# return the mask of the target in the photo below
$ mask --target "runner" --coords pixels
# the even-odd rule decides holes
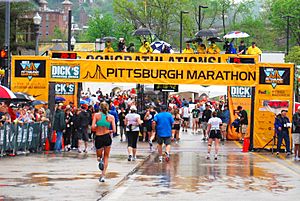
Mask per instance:
[[[157,113],[154,109],[153,105],[152,107],[151,105],[150,108],[146,113],[145,117],[144,118],[147,130],[148,136],[149,141],[150,151],[153,151],[153,141],[155,137],[155,135],[152,129],[152,124],[154,117]]]
[[[112,136],[111,136],[115,131],[116,133],[116,127],[114,117],[108,114],[108,109],[109,111],[108,105],[106,102],[102,102],[100,105],[101,112],[94,115],[92,126],[96,130],[95,145],[96,149],[97,159],[99,162],[99,169],[102,171],[101,176],[99,179],[100,182],[105,182],[105,175],[108,165],[108,160],[111,148],[112,140]],[[112,130],[108,129],[112,126]]]
[[[187,132],[187,129],[189,125],[189,117],[190,113],[188,105],[188,103],[185,103],[181,110],[181,112],[183,120],[183,130],[181,131],[185,132],[183,131]]]
[[[207,135],[207,127],[209,119],[211,118],[212,112],[210,108],[210,104],[208,102],[205,106],[205,110],[203,111],[202,118],[202,125],[203,135],[204,135],[202,140],[205,141],[206,141],[208,136]]]
[[[194,109],[192,111],[192,134],[197,134],[198,127],[199,121],[200,110],[199,109],[197,104],[196,104]]]
[[[175,143],[178,143],[180,139],[180,124],[181,120],[179,112],[179,109],[177,108],[173,110],[175,111],[174,112],[172,116],[174,120],[173,128],[174,134]]]
[[[224,105],[224,109],[221,114],[221,119],[223,123],[222,126],[221,130],[222,136],[221,142],[222,141],[223,143],[226,139],[227,134],[227,130],[230,118],[230,114],[228,108],[228,106],[226,105]]]
[[[214,111],[212,114],[212,118],[209,119],[208,124],[207,131],[207,135],[209,135],[208,148],[208,153],[206,158],[209,159],[210,159],[210,152],[211,150],[212,142],[215,141],[215,155],[214,159],[217,160],[219,148],[220,139],[222,138],[221,134],[220,129],[222,125],[222,120],[218,117],[217,116],[217,112]]]
[[[139,126],[142,122],[139,114],[137,114],[137,109],[135,105],[132,105],[130,108],[130,113],[125,116],[125,122],[128,140],[128,161],[135,161],[136,159],[136,153],[137,143],[139,135]]]
[[[159,154],[159,161],[161,162],[163,161],[162,152],[162,145],[165,144],[166,146],[165,157],[165,161],[168,162],[170,158],[171,141],[172,131],[172,125],[174,122],[174,120],[172,116],[168,111],[167,113],[167,106],[163,105],[161,107],[161,112],[154,117],[154,120],[152,125],[153,131],[156,131],[157,133],[158,150]]]

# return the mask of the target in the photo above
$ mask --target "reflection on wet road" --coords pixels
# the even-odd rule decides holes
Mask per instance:
[[[268,153],[241,153],[240,149],[236,150],[236,146],[232,141],[223,146],[221,156],[215,161],[214,159],[206,160],[205,142],[196,147],[203,150],[202,152],[189,150],[185,145],[173,147],[173,153],[169,162],[159,163],[157,155],[153,155],[135,174],[131,175],[127,182],[121,187],[117,189],[106,197],[105,200],[131,200],[137,198],[143,198],[143,200],[229,200],[281,200],[289,198],[299,199],[300,175],[299,164],[288,159],[295,167],[296,170],[292,170],[282,164],[275,158]]]

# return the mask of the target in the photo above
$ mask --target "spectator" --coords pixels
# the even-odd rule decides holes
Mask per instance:
[[[135,48],[134,43],[130,43],[128,47],[127,48],[127,52],[135,53],[133,52],[135,52]]]
[[[207,53],[210,54],[219,54],[221,50],[220,49],[215,43],[216,42],[212,41],[211,44],[207,50]]]
[[[118,48],[118,52],[127,52],[127,50],[125,44],[125,39],[123,38],[119,38]]]
[[[184,54],[193,54],[194,52],[194,50],[190,47],[190,43],[186,43],[186,47],[183,51]]]
[[[243,40],[240,42],[240,46],[238,48],[238,54],[242,54],[245,55],[247,50],[247,49],[245,45]]]
[[[125,117],[127,113],[126,112],[124,108],[125,107],[121,107],[121,110],[119,114],[118,115],[120,123],[119,122],[120,130],[120,140],[122,143],[123,139],[123,135],[124,133],[127,141],[127,137],[125,127],[126,129],[125,124]]]
[[[103,49],[103,53],[113,53],[114,51],[114,50],[111,45],[112,45],[111,42],[112,41],[107,41],[106,44],[106,46],[104,50]]]
[[[280,115],[279,113],[275,119],[275,123],[274,123],[277,136],[278,140],[277,141],[277,151],[276,155],[279,155],[279,152],[282,144],[282,140],[284,139],[286,148],[287,156],[288,156],[291,154],[290,147],[289,128],[291,127],[290,122],[290,121],[287,116],[287,110],[282,110]]]
[[[63,132],[64,132],[66,128],[65,117],[64,113],[62,109],[63,104],[61,103],[59,103],[55,112],[54,117],[53,129],[56,133],[56,139],[55,146],[54,150],[59,153],[61,152],[62,146],[62,138]],[[26,120],[25,121],[26,123]]]
[[[292,120],[293,126],[292,135],[294,147],[295,156],[294,160],[296,161],[300,160],[300,106],[298,106],[297,110],[293,116]]]
[[[148,53],[152,53],[153,51],[153,49],[151,47],[149,42],[145,41],[144,41],[142,45],[139,49],[139,52],[142,53],[147,54]]]
[[[88,143],[89,138],[88,135],[88,127],[90,123],[91,119],[90,113],[85,110],[87,109],[83,106],[81,106],[81,111],[79,114],[79,120],[78,135],[79,142],[78,146],[78,153],[81,153],[82,151],[82,142],[84,142],[84,148],[83,152],[87,153]]]
[[[66,108],[65,113],[65,117],[66,127],[63,137],[64,137],[65,151],[70,151],[71,149],[71,136],[74,131],[73,114],[72,114],[70,106]]]
[[[257,47],[255,42],[252,42],[252,46],[250,46],[246,52],[246,54],[251,55],[261,55],[262,53],[262,51]]]
[[[199,46],[198,44],[197,50],[198,54],[206,54],[207,51],[206,48],[205,44],[200,44]]]

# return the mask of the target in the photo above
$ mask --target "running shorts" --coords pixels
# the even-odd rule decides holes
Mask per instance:
[[[96,135],[95,140],[95,145],[96,149],[100,149],[102,148],[111,146],[112,142],[112,139],[109,133],[108,134],[100,135]]]
[[[178,130],[179,132],[180,128],[180,124],[174,124],[173,126],[173,130]]]
[[[171,137],[159,137],[158,135],[157,139],[157,143],[160,145],[165,144],[166,145],[170,145],[171,143]]]
[[[189,117],[183,117],[184,122],[188,122],[189,121]]]
[[[209,136],[210,139],[216,139],[214,138],[221,139],[222,138],[220,130],[211,130]]]
[[[208,123],[206,122],[202,122],[202,128],[203,130],[207,130]]]

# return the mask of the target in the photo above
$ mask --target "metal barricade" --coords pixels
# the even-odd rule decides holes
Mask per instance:
[[[30,123],[20,124],[22,123],[14,124],[4,123],[4,125],[0,127],[0,156],[20,154],[25,154],[31,152],[43,151],[46,140],[49,136],[49,126],[48,122],[44,122],[40,123],[36,122],[34,123]]]

